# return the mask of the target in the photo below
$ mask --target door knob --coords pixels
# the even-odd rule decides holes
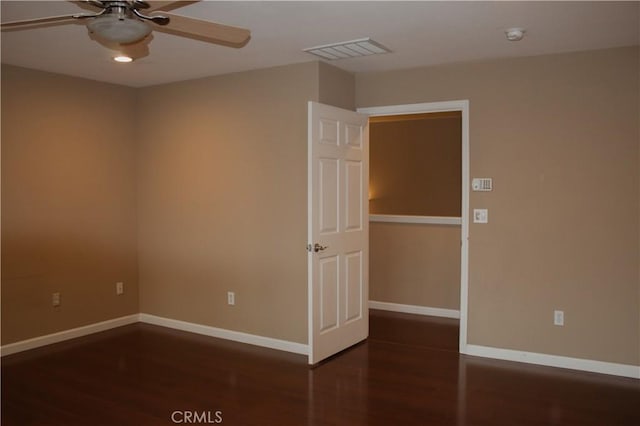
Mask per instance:
[[[310,243],[307,247],[307,250],[310,252],[314,252],[316,253],[320,251],[322,251],[328,248],[328,246],[323,246],[318,243],[316,243],[312,246]]]

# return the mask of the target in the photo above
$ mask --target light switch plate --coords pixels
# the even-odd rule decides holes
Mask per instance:
[[[473,212],[473,223],[479,223],[484,224],[488,223],[488,210],[486,209],[474,209]]]

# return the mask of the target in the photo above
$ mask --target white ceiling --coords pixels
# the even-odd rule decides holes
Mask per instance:
[[[4,63],[138,87],[240,71],[317,60],[301,49],[323,44],[370,37],[391,49],[391,54],[331,61],[333,65],[352,72],[379,71],[503,57],[524,56],[634,45],[640,44],[640,2],[473,2],[385,1],[327,2],[323,1],[287,2],[202,1],[173,11],[173,13],[251,29],[251,41],[241,49],[228,48],[155,32],[150,45],[150,55],[129,64],[117,64],[111,60],[112,52],[89,38],[85,25],[75,24],[1,34],[1,56]],[[2,22],[15,20],[83,12],[73,3],[61,1],[1,1]],[[525,27],[527,36],[520,42],[507,42],[503,31],[510,27]]]

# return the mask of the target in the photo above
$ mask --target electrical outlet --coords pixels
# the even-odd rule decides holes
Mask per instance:
[[[59,292],[56,292],[52,294],[52,306],[56,307],[60,306],[61,302],[61,296]]]
[[[116,285],[116,294],[118,295],[122,295],[124,292],[124,283],[122,282],[117,282]]]
[[[554,325],[559,326],[564,326],[564,311],[560,310],[555,310],[554,313]]]
[[[227,294],[227,299],[228,305],[235,305],[235,293],[230,291]]]

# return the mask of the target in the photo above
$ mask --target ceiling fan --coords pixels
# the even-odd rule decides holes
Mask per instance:
[[[107,47],[128,55],[134,59],[148,54],[149,36],[152,30],[224,46],[239,48],[247,44],[250,38],[250,30],[173,14],[166,12],[198,1],[146,1],[138,0],[130,1],[86,0],[71,2],[93,13],[79,13],[70,15],[56,16],[0,23],[1,31],[17,31],[75,23],[86,23],[90,37]]]

